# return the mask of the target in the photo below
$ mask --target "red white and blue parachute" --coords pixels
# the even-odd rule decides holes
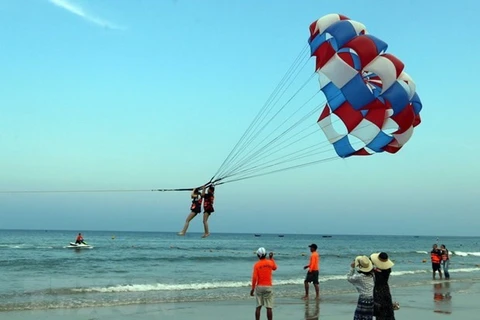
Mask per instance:
[[[227,157],[214,177],[223,183],[240,180],[353,156],[368,155],[385,152],[396,153],[406,144],[421,121],[420,116],[422,105],[413,80],[404,70],[404,64],[392,54],[386,53],[387,43],[367,33],[365,25],[340,14],[330,14],[320,18],[311,24],[307,43],[240,139]],[[324,134],[323,141],[319,136],[319,125]],[[314,70],[309,66],[314,59]],[[317,81],[317,76],[320,84],[320,91]]]
[[[414,127],[420,124],[421,102],[416,92],[416,86],[412,79],[404,70],[404,64],[392,54],[385,53],[387,46],[385,42],[367,33],[365,25],[339,14],[330,14],[322,17],[310,25],[310,34],[309,43],[312,55],[316,60],[315,69],[319,76],[320,87],[328,101],[318,120],[319,125],[339,156],[344,158],[354,155],[368,155],[381,152],[395,153],[409,140],[413,133]],[[337,119],[342,125],[339,130]]]

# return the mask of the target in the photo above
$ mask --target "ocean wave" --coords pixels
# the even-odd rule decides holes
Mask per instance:
[[[178,284],[165,284],[161,283],[153,284],[143,284],[121,285],[102,287],[80,288],[71,289],[72,292],[81,293],[89,293],[93,292],[104,293],[135,292],[158,291],[171,291],[194,290],[203,290],[210,289],[225,288],[248,287],[249,283],[248,282],[232,281],[230,282],[208,282],[200,283]]]
[[[106,293],[133,292],[160,291],[172,291],[195,290],[203,290],[229,288],[234,288],[249,287],[252,283],[249,281],[221,281],[217,282],[188,283],[182,284],[167,284],[163,283],[149,284],[137,284],[119,285],[102,287],[80,288],[71,289],[72,292],[79,293],[93,293],[91,292]],[[297,285],[303,284],[305,278],[301,278],[274,280],[274,286]],[[419,274],[430,273],[432,270],[422,269],[423,270],[403,271],[393,271],[392,276],[405,276]],[[331,275],[327,276],[319,276],[319,282],[326,282],[346,279],[346,275]],[[460,272],[476,272],[480,271],[480,268],[468,268],[450,269],[451,273]]]
[[[162,283],[152,284],[137,284],[121,285],[102,287],[80,288],[71,289],[72,292],[79,293],[87,293],[92,292],[107,293],[130,292],[157,291],[172,291],[195,290],[220,289],[225,288],[238,288],[251,286],[251,281],[220,281],[218,282],[186,283],[187,284],[166,284]],[[274,286],[291,285],[296,285],[303,284],[305,278],[301,277],[301,278],[274,280]],[[330,276],[319,276],[319,282],[325,282],[337,280],[345,280],[347,275],[332,275]]]
[[[421,251],[415,251],[415,253],[424,254],[428,254],[428,252],[427,251],[423,251],[419,250]]]
[[[455,255],[464,257],[469,256],[479,256],[480,258],[480,252],[469,252],[455,251],[450,252],[453,253]]]

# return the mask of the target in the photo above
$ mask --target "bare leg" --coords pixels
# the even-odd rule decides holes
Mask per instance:
[[[255,319],[258,320],[260,319],[261,306],[260,306],[256,308],[255,313]]]
[[[319,299],[319,284],[314,284],[316,295],[316,299]]]
[[[309,295],[309,286],[308,282],[305,281],[304,283],[305,293],[305,297],[304,295],[303,299],[308,299]]]
[[[272,320],[273,319],[273,315],[272,308],[267,308],[267,318],[268,320]]]
[[[204,229],[204,235],[201,237],[205,237],[204,238],[209,236],[210,234],[209,232],[208,221],[210,214],[208,213],[204,213],[203,219]]]
[[[192,212],[189,212],[191,213],[187,216],[186,221],[184,227],[181,232],[178,233],[178,235],[184,235],[187,231],[189,226],[189,222],[196,216],[196,213]]]

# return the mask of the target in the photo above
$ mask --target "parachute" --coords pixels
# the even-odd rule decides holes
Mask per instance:
[[[340,157],[348,157],[354,155],[369,155],[382,152],[396,153],[412,136],[414,127],[420,124],[420,112],[422,105],[416,91],[416,86],[412,79],[404,70],[404,64],[392,54],[385,53],[388,44],[367,33],[365,25],[338,14],[329,14],[311,23],[309,43],[312,55],[315,59],[315,69],[319,76],[320,86],[328,101],[318,120],[318,124]],[[332,124],[333,119],[341,121],[343,131],[336,130]]]
[[[415,127],[421,123],[420,114],[422,106],[414,81],[404,70],[404,64],[392,54],[386,52],[388,44],[367,32],[365,25],[340,14],[328,14],[310,24],[310,35],[307,46],[300,53],[250,125],[220,167],[210,182],[218,184],[236,181],[333,160],[385,152],[396,153],[410,140]],[[306,81],[298,84],[306,65],[314,59],[314,72],[310,71]],[[313,95],[309,95],[311,88],[310,79],[319,78]],[[327,140],[322,142],[318,134],[318,125]],[[318,103],[317,97],[320,91],[327,100]]]

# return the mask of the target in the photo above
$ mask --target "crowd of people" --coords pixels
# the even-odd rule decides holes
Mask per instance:
[[[364,256],[357,256],[351,264],[349,272],[345,278],[357,289],[359,296],[356,308],[354,314],[354,320],[371,320],[374,316],[378,320],[394,320],[394,310],[398,309],[398,304],[393,302],[388,282],[394,263],[389,259],[388,254],[384,252],[371,254],[370,257]],[[273,320],[273,295],[272,274],[277,268],[273,252],[268,253],[269,260],[265,248],[261,247],[256,252],[259,260],[253,267],[252,281],[250,295],[256,297],[255,319],[259,320],[262,306],[266,308],[268,320]],[[309,284],[312,283],[315,289],[315,299],[319,299],[319,274],[320,256],[317,251],[318,247],[315,243],[308,246],[311,252],[310,257],[309,264],[304,266],[304,269],[308,269],[304,282],[305,294],[303,298],[309,300]]]
[[[355,287],[359,294],[357,305],[354,314],[354,320],[370,320],[374,317],[378,320],[395,320],[394,311],[399,308],[399,304],[393,302],[388,282],[394,264],[389,258],[387,252],[380,252],[365,256],[357,256],[350,265],[350,270],[346,277],[349,282]],[[266,308],[268,320],[273,319],[273,295],[272,274],[277,268],[273,252],[267,254],[265,248],[261,247],[256,251],[259,261],[253,266],[252,283],[250,295],[256,297],[257,305],[255,311],[255,319],[259,320],[262,306]],[[190,209],[183,228],[178,234],[182,236],[186,234],[190,221],[200,213],[203,205],[204,213],[203,217],[204,231],[203,238],[210,236],[208,224],[208,219],[214,211],[214,193],[215,189],[213,185],[207,185],[192,190],[191,197],[192,201]],[[311,252],[309,264],[304,266],[307,271],[304,282],[305,294],[302,299],[308,300],[310,283],[312,283],[315,291],[315,299],[320,299],[319,286],[319,274],[320,256],[317,251],[318,247],[315,243],[308,246]],[[443,243],[440,248],[434,243],[431,253],[433,279],[435,279],[437,271],[442,280],[442,266],[446,279],[450,279],[450,275],[448,271],[450,259],[450,253]]]

